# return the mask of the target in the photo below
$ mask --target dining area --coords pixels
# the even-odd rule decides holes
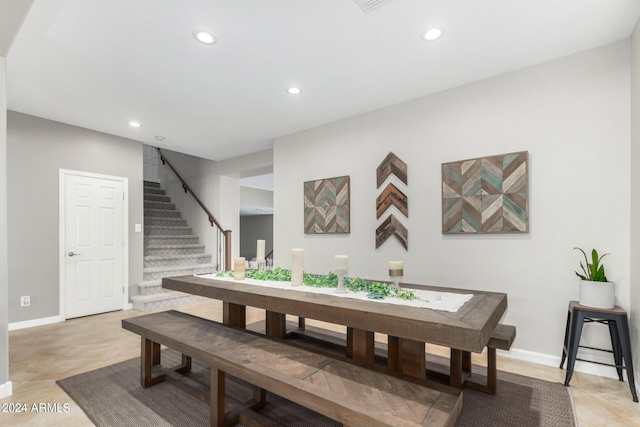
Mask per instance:
[[[246,278],[240,280],[213,274],[163,278],[163,288],[222,301],[222,323],[241,330],[247,330],[290,345],[344,360],[356,366],[386,373],[428,386],[444,386],[454,390],[469,388],[496,395],[496,349],[509,349],[515,337],[515,327],[499,324],[507,308],[507,294],[475,291],[416,284],[402,284],[402,288],[426,297],[416,298],[419,302],[404,301],[398,298],[370,299],[326,289],[303,286],[291,286],[291,282],[258,280]],[[430,366],[426,357],[426,346],[431,344],[451,349],[447,369],[443,370],[441,366]],[[472,374],[471,353],[482,353],[487,348],[487,375]],[[247,307],[265,310],[264,322],[247,322]],[[307,325],[315,321],[328,323],[337,326],[331,330]],[[443,300],[457,301],[444,310]],[[440,308],[429,308],[430,303]]]

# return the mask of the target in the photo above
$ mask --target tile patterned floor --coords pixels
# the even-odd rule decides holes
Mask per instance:
[[[0,410],[25,404],[28,412],[0,412],[0,426],[93,426],[80,408],[55,384],[56,380],[139,356],[140,344],[139,337],[121,328],[120,319],[146,314],[132,310],[127,310],[70,320],[60,323],[10,332],[10,379],[13,384],[13,395],[0,401]],[[632,401],[627,384],[612,379],[575,372],[571,384],[579,425],[583,427],[600,426],[640,426],[640,405]],[[499,369],[559,383],[564,381],[564,370],[498,356]],[[218,301],[205,301],[177,308],[181,311],[220,321],[222,317],[222,304]],[[248,322],[264,319],[264,311],[248,308],[247,312]],[[428,351],[448,357],[448,349],[428,345]],[[32,410],[34,404],[38,407],[39,403],[50,404],[45,412]],[[484,355],[473,354],[474,362],[485,364]],[[308,325],[313,325],[314,321],[308,320]]]

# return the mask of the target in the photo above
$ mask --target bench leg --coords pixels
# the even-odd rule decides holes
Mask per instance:
[[[210,397],[211,419],[211,427],[220,427],[225,425],[225,372],[224,372],[211,366],[210,383]]]
[[[161,363],[160,356],[160,351],[161,347],[160,344],[154,342],[153,345],[152,351],[153,357],[152,355],[153,361],[153,366],[159,365]]]
[[[165,380],[167,370],[161,371],[162,373],[153,378],[153,367],[161,364],[161,345],[143,337],[141,339],[141,384],[144,389],[161,382]],[[183,354],[182,357],[182,363],[179,367],[170,368],[179,373],[184,374],[191,371],[192,363],[192,358]]]
[[[143,337],[141,339],[141,384],[143,388],[149,387],[162,381],[164,381],[164,376],[153,378],[152,375],[153,366],[160,364],[160,345]]]

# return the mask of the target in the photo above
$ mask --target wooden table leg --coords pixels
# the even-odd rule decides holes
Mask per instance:
[[[353,359],[357,363],[363,366],[373,366],[375,363],[375,355],[374,351],[375,345],[373,332],[349,327],[347,329],[347,356]]]
[[[450,372],[449,377],[450,383],[449,385],[456,388],[462,388],[463,380],[462,373],[463,359],[461,350],[451,348],[450,367]]]
[[[388,336],[388,354],[387,365],[388,369],[399,372],[401,371],[400,346],[400,338],[393,336]]]
[[[274,312],[267,310],[265,322],[266,322],[266,335],[270,337],[282,339],[285,338],[286,332],[286,314]]]
[[[402,373],[423,379],[427,378],[426,377],[425,348],[425,343],[423,342],[402,338],[400,341],[401,367]]]
[[[471,353],[467,351],[463,351],[462,354],[462,371],[467,373],[471,373]]]
[[[223,323],[227,325],[241,328],[246,329],[246,306],[227,302],[223,302]]]

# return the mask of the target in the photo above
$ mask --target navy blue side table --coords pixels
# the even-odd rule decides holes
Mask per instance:
[[[567,357],[567,371],[564,385],[569,386],[576,360],[616,367],[619,381],[623,381],[622,369],[626,369],[629,384],[634,403],[639,401],[636,393],[627,314],[624,310],[617,306],[612,309],[602,309],[584,306],[580,305],[577,301],[571,301],[569,304],[562,357],[560,367],[562,368]],[[612,344],[612,350],[607,350],[579,345],[583,323],[597,322],[608,325]],[[581,359],[576,357],[579,348],[586,348],[613,353],[614,359],[614,364],[609,364]]]

